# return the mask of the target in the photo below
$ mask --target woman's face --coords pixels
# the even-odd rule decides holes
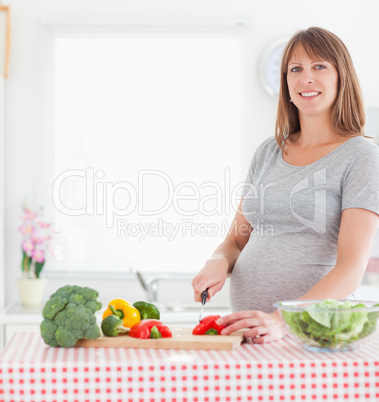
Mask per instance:
[[[320,116],[331,113],[331,108],[337,96],[338,88],[338,72],[335,66],[331,63],[323,60],[310,58],[303,47],[299,46],[293,53],[288,63],[287,76],[287,82],[291,100],[297,107],[301,116]]]

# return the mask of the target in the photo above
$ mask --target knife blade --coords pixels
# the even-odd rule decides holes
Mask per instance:
[[[201,295],[201,309],[199,319],[199,323],[202,319],[203,313],[205,304],[206,304],[208,293],[208,289],[210,288],[208,288],[202,292]]]

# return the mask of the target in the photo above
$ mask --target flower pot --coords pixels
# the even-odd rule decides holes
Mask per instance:
[[[19,294],[22,305],[27,306],[38,306],[42,302],[44,291],[47,281],[45,278],[38,278],[33,279],[16,279]]]

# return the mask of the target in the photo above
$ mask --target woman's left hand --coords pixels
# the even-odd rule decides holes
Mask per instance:
[[[244,336],[246,338],[251,338],[253,343],[261,344],[280,340],[285,336],[287,332],[281,319],[279,311],[270,314],[255,310],[251,310],[247,311],[241,311],[227,315],[217,320],[217,324],[221,325],[223,324],[228,326],[222,330],[221,335],[227,335],[238,330],[245,329]]]

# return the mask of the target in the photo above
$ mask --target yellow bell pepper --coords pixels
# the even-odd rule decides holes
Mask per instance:
[[[140,314],[137,308],[133,306],[127,301],[123,299],[115,299],[108,304],[108,308],[104,311],[103,315],[103,319],[112,314],[118,316],[123,322],[124,327],[130,328],[141,320]]]

